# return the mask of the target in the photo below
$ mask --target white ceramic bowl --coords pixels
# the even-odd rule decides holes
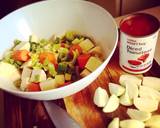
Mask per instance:
[[[87,35],[93,37],[98,44],[102,47],[105,56],[105,60],[102,65],[98,68],[92,73],[86,77],[82,79],[67,86],[59,88],[53,90],[37,92],[24,92],[20,91],[10,84],[7,84],[6,85],[7,81],[1,79],[1,89],[18,96],[30,99],[41,100],[50,100],[62,98],[73,94],[83,89],[96,79],[104,69],[114,52],[117,44],[118,37],[118,33],[116,24],[114,20],[110,14],[104,9],[97,5],[90,2],[79,0],[49,0],[51,1],[46,1],[35,3],[17,10],[11,13],[5,17],[0,20],[0,43],[1,41],[0,50],[0,55],[8,48],[12,46],[12,41],[16,38],[24,40],[28,40],[29,35],[33,33],[37,35],[38,37],[43,38],[48,38],[54,34],[62,35],[65,31],[74,30]],[[6,84],[5,86],[2,83]]]

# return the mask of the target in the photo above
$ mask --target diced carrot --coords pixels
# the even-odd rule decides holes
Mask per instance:
[[[54,54],[49,52],[42,52],[44,53],[40,53],[39,58],[41,64],[42,62],[42,65],[47,58],[48,60],[48,61],[55,65],[56,63],[57,65],[57,62]]]
[[[79,54],[83,53],[82,52],[82,48],[77,44],[73,45],[70,47],[70,53],[72,56],[73,52],[73,51],[78,50]]]
[[[19,61],[24,61],[24,62],[29,60],[30,56],[29,55],[29,51],[25,50],[17,50],[13,52],[13,56],[12,56],[14,60]]]
[[[41,91],[39,84],[40,83],[30,83],[29,85],[28,83],[27,90],[28,91]]]
[[[79,69],[84,69],[85,66],[87,62],[90,57],[90,54],[83,54],[79,56],[78,57],[77,61],[78,59],[78,66],[81,68]]]

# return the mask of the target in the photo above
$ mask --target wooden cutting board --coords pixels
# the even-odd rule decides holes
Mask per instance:
[[[108,124],[112,119],[114,117],[120,117],[120,119],[124,119],[128,117],[126,113],[126,107],[122,106],[119,107],[119,109],[112,113],[106,114],[102,112],[101,108],[96,107],[93,103],[93,97],[95,89],[100,86],[108,90],[108,82],[112,82],[117,83],[120,75],[126,73],[119,67],[118,60],[118,49],[116,49],[116,51],[113,56],[109,63],[105,69],[97,79],[90,85],[86,88],[80,92],[73,95],[57,101],[52,101],[55,102],[60,106],[67,110],[68,113],[79,123],[82,128],[106,128]],[[4,114],[5,128],[33,128],[35,125],[35,128],[55,128],[54,124],[53,123],[50,119],[46,110],[42,102],[41,101],[37,101],[20,98],[5,92],[4,95]],[[154,61],[153,65],[150,71],[144,74],[143,75],[153,76],[160,77],[160,66]],[[160,108],[159,106],[159,111],[156,112],[160,114]]]
[[[119,62],[118,57],[118,49],[116,49],[116,51],[114,54],[114,55],[105,69],[97,79],[90,85],[86,88],[80,92],[71,96],[64,98],[64,102],[66,107],[67,112],[80,124],[82,128],[105,128],[107,127],[109,122],[115,117],[119,117],[121,120],[124,119],[129,118],[126,113],[127,107],[121,105],[115,112],[106,114],[102,112],[102,109],[95,106],[93,102],[93,96],[96,88],[100,86],[100,87],[105,88],[108,92],[108,83],[111,82],[118,83],[119,77],[122,74],[127,74],[127,73],[123,71],[120,67],[118,63]],[[143,75],[160,77],[160,67],[154,60],[153,66],[150,71],[144,74],[140,75],[137,76],[141,77]],[[159,111],[155,112],[160,114],[160,105],[159,107]]]

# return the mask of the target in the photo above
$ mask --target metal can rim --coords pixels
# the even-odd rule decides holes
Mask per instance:
[[[135,13],[131,14],[124,18],[120,21],[120,32],[121,32],[127,35],[128,36],[133,37],[142,38],[154,35],[155,33],[159,31],[160,27],[160,21],[154,16],[150,14],[146,13]],[[153,33],[143,36],[134,36],[125,32],[121,30],[121,26],[124,22],[125,21],[134,17],[139,16],[144,16],[144,15],[153,19],[157,22],[157,28]]]

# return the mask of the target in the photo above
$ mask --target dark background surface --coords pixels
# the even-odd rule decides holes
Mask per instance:
[[[16,9],[26,5],[30,4],[34,2],[40,1],[42,0],[0,0],[0,18],[4,17],[4,16],[13,11],[16,10]]]

